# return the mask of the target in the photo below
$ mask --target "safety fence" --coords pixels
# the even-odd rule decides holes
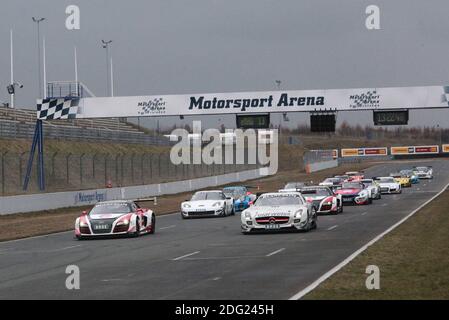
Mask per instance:
[[[237,164],[234,158],[231,164],[225,164],[224,153],[221,164],[182,164],[176,165],[171,161],[169,153],[121,154],[110,154],[96,153],[92,154],[58,153],[46,153],[44,160],[45,168],[46,192],[118,187],[150,184],[191,179],[202,177],[211,176],[259,168],[261,166],[255,163]],[[9,195],[39,192],[37,181],[37,169],[33,167],[30,184],[27,192],[22,190],[23,181],[26,174],[26,169],[29,153],[25,152],[20,154],[5,152],[0,154],[0,179],[1,195]]]

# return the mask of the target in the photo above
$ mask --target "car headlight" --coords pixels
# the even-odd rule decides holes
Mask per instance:
[[[217,202],[212,205],[214,207],[218,207],[223,205],[221,202]]]
[[[191,208],[191,205],[187,203],[184,203],[183,206],[183,208]]]
[[[296,211],[294,216],[296,217],[294,218],[301,218],[302,215],[304,210],[302,209],[298,209],[300,210]]]
[[[86,227],[89,225],[84,221],[80,221],[79,224],[80,227]]]
[[[245,210],[244,217],[247,219],[251,219],[251,215],[250,212],[246,211]]]
[[[118,226],[124,225],[128,225],[129,224],[129,220],[128,219],[124,219],[124,220],[118,222],[117,225]]]
[[[362,197],[367,197],[368,196],[368,192],[367,191],[363,191],[359,193],[359,196]]]

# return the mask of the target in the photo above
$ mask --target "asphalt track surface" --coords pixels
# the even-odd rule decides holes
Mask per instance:
[[[182,220],[179,214],[158,217],[156,234],[138,238],[83,241],[74,241],[72,232],[68,232],[10,242],[0,243],[0,299],[226,299],[288,299],[332,268],[376,236],[390,227],[437,193],[449,182],[449,160],[415,162],[411,164],[395,163],[379,165],[366,170],[366,177],[385,175],[411,165],[434,165],[434,180],[425,180],[409,189],[405,189],[401,195],[386,195],[369,206],[345,207],[343,214],[336,216],[319,216],[318,229],[307,233],[279,233],[244,235],[240,233],[240,216],[206,219]],[[67,290],[65,286],[66,277],[65,270],[68,265],[76,265],[80,268],[81,290]]]

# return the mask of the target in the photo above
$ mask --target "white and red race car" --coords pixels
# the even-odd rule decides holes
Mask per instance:
[[[315,208],[318,214],[338,214],[343,212],[343,207],[342,196],[333,192],[329,187],[323,186],[308,186],[300,189],[299,191],[303,196],[307,202],[311,203]]]
[[[134,201],[121,200],[98,202],[89,212],[84,211],[82,215],[75,220],[75,236],[78,240],[97,237],[127,235],[136,237],[143,234],[151,234],[155,232],[156,220],[154,212],[149,209],[141,208]]]
[[[355,181],[359,181],[364,179],[365,177],[364,173],[363,172],[355,171],[348,171],[350,172],[346,172],[345,175],[349,176],[348,182]]]
[[[365,187],[363,183],[355,181],[350,182],[346,182],[342,184],[343,185],[333,192],[342,196],[343,205],[349,204],[364,205],[371,204],[372,200],[370,197],[369,192]]]

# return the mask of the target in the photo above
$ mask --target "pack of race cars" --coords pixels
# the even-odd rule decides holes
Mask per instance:
[[[419,183],[420,179],[433,179],[433,171],[432,167],[419,166],[392,173],[388,176],[366,178],[363,172],[346,172],[345,174],[327,178],[319,184],[296,182],[287,183],[283,189],[271,193],[255,194],[250,191],[251,187],[247,186],[238,186],[226,187],[221,190],[198,191],[188,200],[181,203],[181,215],[182,219],[205,217],[226,217],[241,212],[241,231],[246,234],[258,231],[290,230],[297,231],[307,231],[317,228],[317,215],[324,214],[338,214],[343,212],[345,205],[367,205],[387,194],[401,194],[403,189]],[[137,236],[154,233],[156,226],[156,216],[152,210],[140,207],[136,201],[128,200],[98,202],[90,211],[85,211],[75,220],[75,235],[78,240],[108,236]]]

